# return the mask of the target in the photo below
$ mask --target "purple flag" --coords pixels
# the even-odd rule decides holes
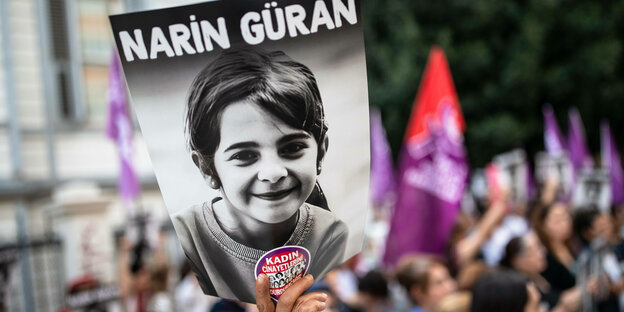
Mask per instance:
[[[621,159],[615,143],[612,136],[608,122],[604,121],[601,124],[601,148],[602,166],[609,172],[612,192],[612,203],[617,206],[624,203],[624,172],[621,163]]]
[[[139,184],[132,163],[132,142],[133,134],[132,125],[128,116],[127,105],[126,85],[121,70],[121,66],[117,51],[113,49],[109,72],[108,99],[108,116],[106,132],[109,138],[116,141],[119,154],[121,171],[118,183],[118,188],[127,211],[127,213],[132,213],[132,202],[139,192]]]
[[[568,146],[570,159],[576,172],[584,168],[593,168],[593,161],[587,147],[584,128],[578,111],[576,108],[572,108],[568,113],[569,120],[568,137]]]
[[[562,134],[558,126],[557,121],[551,106],[547,104],[543,109],[544,123],[544,136],[545,148],[548,154],[555,156],[559,156],[565,153],[566,149]]]
[[[397,203],[388,234],[384,258],[385,264],[394,265],[402,255],[415,252],[437,254],[444,253],[460,207],[465,187],[468,180],[468,167],[463,144],[463,133],[465,126],[455,89],[444,53],[440,48],[434,47],[430,54],[414,105],[405,138],[400,161]]]
[[[382,206],[392,200],[395,195],[396,188],[395,177],[392,160],[391,151],[387,141],[386,133],[382,123],[380,111],[372,107],[370,119],[371,153],[371,194],[373,204],[378,207]]]

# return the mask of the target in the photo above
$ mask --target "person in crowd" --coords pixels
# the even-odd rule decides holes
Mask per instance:
[[[484,260],[483,247],[486,242],[490,239],[494,231],[501,223],[509,211],[508,206],[508,196],[509,192],[505,190],[501,190],[499,194],[493,198],[488,198],[484,197],[476,200],[475,204],[482,209],[474,209],[473,213],[468,213],[462,212],[459,216],[451,236],[450,251],[449,260],[451,264],[451,272],[456,278],[459,289],[467,290],[471,289],[476,279],[488,269],[488,266]],[[479,215],[478,211],[484,212]]]
[[[388,283],[383,273],[378,270],[371,270],[358,279],[358,289],[357,294],[351,301],[346,303],[353,308],[362,311],[372,312],[383,311],[392,311],[393,307],[391,302],[389,299],[389,294]]]
[[[624,205],[620,205],[618,206],[612,206],[611,209],[612,225],[612,229],[609,241],[614,247],[614,252],[617,258],[620,263],[624,262],[624,238],[622,230],[624,226]]]
[[[168,286],[167,279],[169,263],[165,249],[164,238],[164,233],[157,233],[157,239],[154,245],[150,245],[147,238],[144,226],[139,232],[137,241],[133,243],[128,237],[124,236],[120,237],[119,244],[118,269],[118,277],[120,297],[125,311],[145,312],[173,310],[174,308],[167,286]]]
[[[503,219],[507,212],[506,203],[506,196],[501,196],[491,204],[483,214],[479,220],[475,220],[469,215],[462,213],[458,218],[451,237],[451,257],[453,265],[458,271],[470,264],[476,259],[481,257],[480,253],[484,243],[489,239],[493,232]]]
[[[370,311],[366,309],[357,308],[348,303],[342,301],[329,285],[324,279],[314,283],[306,292],[307,293],[314,292],[319,293],[323,293],[327,295],[326,308],[322,311],[331,312],[357,312]]]
[[[168,312],[174,310],[174,304],[170,294],[167,289],[168,283],[168,267],[163,264],[158,265],[152,265],[149,269],[150,278],[149,289],[149,299],[147,305],[147,312]]]
[[[580,285],[584,285],[588,290],[584,295],[581,302],[583,309],[597,311],[619,311],[618,295],[622,290],[622,271],[619,266],[612,247],[609,243],[609,239],[612,233],[612,223],[609,215],[591,207],[579,207],[574,215],[574,233],[577,239],[579,250],[576,263],[577,279]]]
[[[554,174],[550,172],[546,177],[543,185],[540,190],[540,194],[539,199],[541,204],[546,205],[550,205],[554,203],[557,199],[563,192],[563,186],[559,178],[559,174]]]
[[[352,257],[327,274],[324,279],[327,284],[335,295],[342,301],[347,303],[351,302],[356,298],[358,290],[358,278],[355,270],[360,258],[357,254],[356,256]]]
[[[457,282],[458,288],[460,290],[468,291],[472,289],[476,281],[484,274],[492,270],[492,267],[488,266],[482,261],[475,261],[470,264],[466,266],[459,271],[455,278]]]
[[[469,312],[471,308],[471,304],[472,298],[471,292],[467,291],[459,291],[445,296],[435,308],[434,311],[437,312]]]
[[[125,311],[146,312],[147,304],[149,299],[150,285],[150,272],[148,266],[145,262],[146,258],[147,248],[143,241],[133,245],[127,237],[122,237],[119,242],[120,248],[118,263],[119,276],[118,278],[120,297],[123,303]]]
[[[396,278],[406,291],[414,306],[410,311],[413,312],[433,311],[434,307],[447,295],[454,292],[457,287],[455,280],[450,275],[447,267],[440,262],[425,256],[407,256],[400,261],[395,274]]]
[[[491,266],[497,265],[503,255],[506,244],[514,237],[522,235],[528,230],[528,223],[526,217],[527,203],[523,201],[513,202],[509,201],[509,190],[501,190],[499,196],[490,199],[494,203],[498,203],[498,209],[504,209],[505,214],[503,214],[500,224],[497,223],[489,239],[483,245],[482,251],[485,262]]]
[[[179,274],[181,278],[175,289],[174,295],[176,307],[176,311],[195,312],[207,312],[216,303],[217,299],[216,297],[206,296],[201,289],[194,274],[191,270],[190,265],[188,261],[184,261]]]
[[[490,272],[484,275],[477,281],[474,287],[470,311],[475,312],[541,312],[544,310],[540,305],[540,294],[533,282],[517,272],[507,270]]]
[[[541,274],[546,268],[546,251],[534,231],[529,231],[525,235],[513,238],[507,245],[505,249],[505,254],[500,263],[502,267],[512,270],[521,274],[530,280],[540,292],[542,300],[548,307],[550,311],[577,311],[580,303],[581,292],[578,287],[571,288],[564,291],[554,288]]]
[[[611,214],[613,226],[612,229],[611,236],[609,240],[613,247],[613,251],[617,261],[619,267],[621,271],[624,271],[624,236],[622,230],[624,227],[624,205],[619,205],[611,207]],[[624,283],[620,283],[620,288],[616,290],[620,297],[619,303],[620,307],[624,307],[624,292],[622,288],[624,288]]]
[[[249,304],[238,301],[220,298],[214,305],[210,310],[210,312],[246,312],[250,310]]]
[[[612,224],[608,215],[600,212],[596,207],[578,207],[574,213],[573,228],[576,241],[576,252],[579,253],[592,244],[606,244],[612,232]]]
[[[572,237],[572,218],[566,205],[556,201],[555,203],[546,205],[539,204],[533,210],[531,214],[531,222],[536,233],[540,241],[546,249],[546,269],[540,273],[552,288],[560,292],[574,287],[576,283],[576,278],[571,270],[574,262],[574,257],[569,247],[569,243]]]

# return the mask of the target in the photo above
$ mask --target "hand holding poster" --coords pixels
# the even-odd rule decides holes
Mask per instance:
[[[560,198],[569,198],[573,188],[573,169],[572,164],[566,153],[556,156],[543,152],[539,152],[536,156],[535,166],[536,168],[536,179],[538,183],[542,185],[546,184],[549,180],[556,181],[558,185],[556,193],[556,197]]]
[[[520,149],[515,149],[515,150],[495,156],[492,163],[498,168],[498,174],[499,186],[507,191],[510,200],[515,204],[528,202],[529,197],[528,182],[529,176],[528,165],[525,152]]]
[[[256,278],[261,274],[267,274],[270,284],[270,296],[277,301],[287,288],[303,277],[307,272],[310,261],[310,255],[307,249],[296,246],[283,246],[268,252],[256,263]]]
[[[137,115],[163,196],[186,256],[205,294],[249,302],[255,302],[255,279],[260,272],[267,274],[271,283],[271,293],[276,300],[289,285],[309,273],[318,278],[360,250],[367,205],[369,153],[367,84],[358,0],[266,2],[252,2],[235,0],[200,4],[110,17],[113,31]]]

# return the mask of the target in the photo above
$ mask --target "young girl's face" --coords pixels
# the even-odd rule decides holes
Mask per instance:
[[[214,157],[214,166],[221,183],[221,192],[225,203],[228,208],[265,223],[280,223],[294,215],[313,190],[317,176],[317,142],[311,134],[303,130],[291,127],[269,113],[253,102],[243,100],[228,105],[222,112],[220,130],[220,142]]]

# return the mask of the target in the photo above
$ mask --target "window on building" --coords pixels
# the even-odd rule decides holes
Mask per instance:
[[[60,0],[48,0],[48,15],[50,28],[53,80],[57,95],[58,108],[56,113],[60,125],[78,125],[94,129],[102,128],[105,122],[107,111],[106,105],[107,97],[106,93],[108,81],[108,65],[113,47],[113,43],[108,20],[108,15],[121,12],[122,4],[120,0],[80,0],[76,1]]]

